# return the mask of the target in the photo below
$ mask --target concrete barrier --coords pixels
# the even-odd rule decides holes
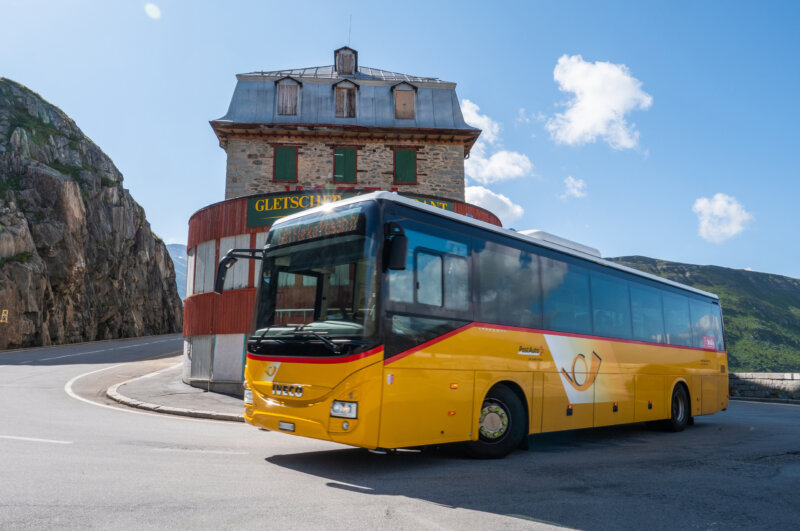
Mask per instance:
[[[800,373],[730,373],[729,377],[730,393],[731,397],[740,398],[760,398],[767,399],[800,400]]]

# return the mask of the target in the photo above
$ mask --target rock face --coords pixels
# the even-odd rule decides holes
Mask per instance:
[[[122,186],[123,176],[99,147],[86,137],[68,116],[25,87],[0,77],[0,310],[8,309],[7,322],[0,324],[0,349],[177,332],[182,328],[182,305],[176,290],[174,269],[164,243],[152,234],[143,209]]]

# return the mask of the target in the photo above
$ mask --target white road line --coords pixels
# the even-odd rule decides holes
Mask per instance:
[[[152,451],[169,452],[180,452],[191,453],[208,454],[231,455],[249,455],[249,452],[235,451],[213,450],[195,449],[173,448],[153,448]]]
[[[765,404],[783,406],[796,407],[800,406],[800,404],[789,403],[781,402],[774,402],[760,401],[741,399],[737,399],[735,400],[731,400],[731,403],[740,402],[751,404]],[[730,408],[730,403],[729,406]]]
[[[98,350],[78,353],[48,358],[41,359],[37,360],[31,360],[34,361],[47,361],[59,359],[72,357],[90,354],[109,351],[114,349],[101,349],[103,350]],[[30,363],[29,361],[25,363]]]
[[[45,439],[24,437],[14,436],[0,435],[0,439],[6,439],[23,441],[36,442],[56,444],[73,444],[73,441],[66,441]]]
[[[228,421],[219,421],[211,419],[205,419],[165,414],[160,414],[155,412],[141,411],[132,409],[125,407],[117,407],[93,401],[82,397],[76,394],[73,390],[73,386],[76,381],[84,377],[104,371],[116,368],[126,364],[121,363],[115,365],[92,371],[76,376],[66,383],[63,390],[71,397],[77,400],[96,406],[116,411],[149,416],[156,418],[185,421],[227,424],[232,424]]]

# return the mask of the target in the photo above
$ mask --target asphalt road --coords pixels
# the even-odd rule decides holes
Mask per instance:
[[[638,425],[533,436],[530,451],[518,451],[501,461],[473,461],[451,447],[378,456],[356,449],[259,430],[243,424],[182,418],[127,409],[104,398],[105,387],[161,367],[182,345],[179,335],[159,337],[0,353],[0,529],[41,528],[262,528],[389,529],[542,528],[552,525],[586,529],[737,528],[796,528],[800,519],[800,407],[791,405],[733,402],[728,411],[697,419],[696,425],[679,434],[650,431]]]

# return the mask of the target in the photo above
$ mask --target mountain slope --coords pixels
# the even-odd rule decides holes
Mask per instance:
[[[714,266],[702,266],[678,263],[638,256],[629,256],[608,259],[615,262],[717,294],[720,298],[723,314],[726,341],[731,371],[758,372],[800,372],[800,280],[782,276]]]
[[[0,308],[9,309],[8,322],[0,325],[0,349],[166,333],[181,330],[182,308],[175,287],[175,273],[164,243],[153,235],[142,208],[122,185],[123,177],[113,163],[76,125],[67,115],[24,86],[0,77]]]

